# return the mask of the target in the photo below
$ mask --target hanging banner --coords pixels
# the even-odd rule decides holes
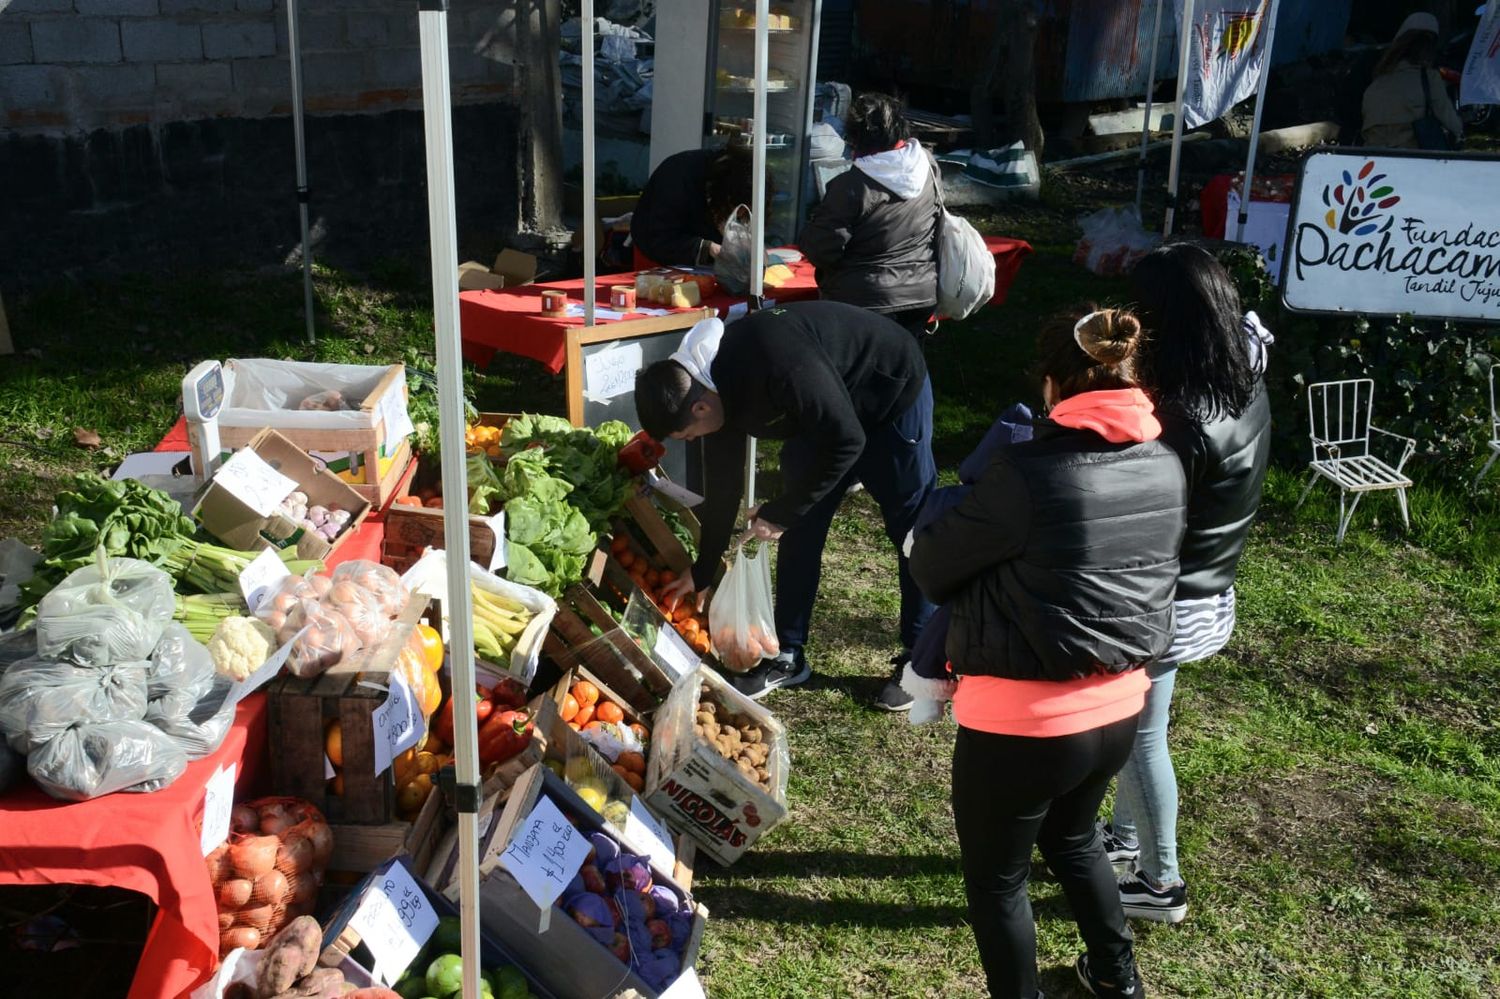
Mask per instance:
[[[1452,156],[1443,153],[1357,151],[1312,153],[1304,159],[1289,223],[1282,284],[1283,300],[1289,309],[1306,312],[1399,315],[1472,321],[1500,321],[1500,216],[1476,212],[1476,206],[1491,204],[1500,183],[1500,157]]]
[[[1500,104],[1500,2],[1489,2],[1486,7],[1484,14],[1478,27],[1465,63],[1460,84],[1459,106],[1473,105]]]
[[[1236,104],[1255,94],[1264,52],[1265,22],[1269,0],[1198,0],[1194,5],[1191,24],[1187,25],[1189,60],[1182,110],[1183,124],[1189,128],[1202,126],[1223,116]],[[1185,0],[1174,0],[1177,22],[1182,27]]]

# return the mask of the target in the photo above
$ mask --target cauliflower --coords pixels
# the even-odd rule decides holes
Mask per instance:
[[[275,632],[266,624],[256,619],[239,616],[230,616],[222,620],[207,643],[207,647],[218,673],[236,681],[243,680],[264,664],[275,647]]]

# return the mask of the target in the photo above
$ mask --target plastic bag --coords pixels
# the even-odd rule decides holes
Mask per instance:
[[[13,664],[0,679],[0,730],[18,752],[29,754],[74,726],[143,719],[148,701],[146,680],[149,664],[145,662],[99,668],[84,667],[42,659],[34,659]]]
[[[738,296],[745,295],[749,289],[753,248],[752,216],[747,206],[741,204],[730,215],[725,224],[720,253],[715,259],[715,278],[730,294]],[[763,269],[766,264],[764,258],[761,263]]]
[[[286,576],[274,588],[264,595],[254,615],[280,634],[285,626],[288,615],[302,603],[307,602],[316,605],[320,598],[332,585],[328,577],[314,576],[310,577]]]
[[[768,546],[763,545],[755,556],[746,556],[744,546],[738,549],[734,561],[714,595],[709,608],[710,631],[716,653],[725,667],[734,672],[745,672],[757,665],[762,659],[778,655],[780,650],[774,622]]]
[[[215,670],[212,658],[205,646],[199,643],[181,623],[173,622],[168,625],[151,656],[147,680],[147,697],[153,701],[164,698],[184,699],[189,706],[206,693],[212,685]]]
[[[235,682],[215,674],[208,689],[182,713],[177,713],[178,704],[175,700],[163,698],[149,702],[144,720],[173,738],[185,751],[189,760],[197,760],[213,753],[222,743],[235,718],[236,704],[228,699]]]
[[[294,644],[286,663],[286,669],[294,675],[305,679],[319,675],[362,647],[355,630],[343,614],[313,602],[305,601],[298,604],[287,617],[284,625],[277,637],[279,643],[287,642],[303,629],[308,629]]]
[[[1160,242],[1160,236],[1145,230],[1133,206],[1118,206],[1102,209],[1081,217],[1078,222],[1084,232],[1073,257],[1074,262],[1097,274],[1104,276],[1118,276],[1127,273],[1137,261]]]
[[[169,735],[141,720],[75,725],[30,753],[27,768],[33,779],[49,794],[61,800],[80,801],[123,790],[144,792],[157,790],[170,784],[186,769],[188,761],[185,751]]]
[[[381,597],[375,593],[358,587],[347,578],[334,583],[329,593],[322,602],[322,607],[339,613],[347,619],[363,646],[371,647],[381,644],[389,634],[392,626],[391,618],[386,612]]]
[[[410,593],[398,574],[389,567],[376,562],[365,560],[353,560],[342,564],[333,570],[330,579],[333,586],[345,581],[376,598],[387,617],[394,619],[400,615],[410,598]]]
[[[125,558],[101,559],[96,564],[77,569],[41,600],[36,621],[38,654],[43,659],[68,660],[88,667],[142,661],[150,655],[176,608],[171,578],[163,571],[143,561]]]
[[[152,657],[147,679],[148,702],[143,719],[176,739],[191,759],[201,758],[218,747],[233,720],[233,705],[225,705],[233,682],[216,674],[210,653],[180,625],[174,622],[166,630]]]

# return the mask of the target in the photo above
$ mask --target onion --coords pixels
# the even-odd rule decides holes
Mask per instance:
[[[271,923],[274,913],[274,907],[270,905],[262,905],[240,909],[236,918],[238,924],[251,927],[261,933],[266,933]]]
[[[313,845],[313,863],[316,868],[324,868],[330,859],[334,844],[332,829],[319,816],[317,820],[310,823],[307,833],[307,838]]]
[[[331,580],[328,576],[318,575],[310,576],[308,580],[317,597],[321,598],[327,594],[333,585]]]
[[[255,881],[251,898],[256,903],[277,905],[282,903],[290,890],[287,877],[281,872],[274,869]]]
[[[232,911],[225,912],[221,911],[218,915],[219,921],[219,928],[221,933],[231,928],[236,917],[236,913]]]
[[[233,874],[228,859],[228,844],[225,843],[214,849],[205,859],[211,883],[218,885]]]
[[[235,805],[231,813],[231,831],[243,833],[256,832],[258,825],[258,817],[254,808],[245,804]]]
[[[300,874],[311,869],[314,855],[314,848],[312,842],[303,836],[293,835],[281,843],[273,861],[274,868],[286,875]]]
[[[244,926],[234,926],[221,933],[221,954],[226,954],[234,949],[241,948],[252,950],[257,948],[261,941],[262,933],[256,929]]]
[[[236,834],[228,851],[229,863],[235,875],[253,881],[273,868],[276,863],[279,842],[275,836],[259,836]]]
[[[274,804],[262,807],[259,818],[259,827],[262,834],[280,837],[289,828],[293,825],[293,820],[280,805]]]
[[[223,883],[218,889],[218,903],[221,911],[233,911],[241,908],[249,902],[252,896],[253,886],[251,881],[241,878],[234,878]]]

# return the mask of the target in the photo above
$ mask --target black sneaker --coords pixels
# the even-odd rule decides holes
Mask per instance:
[[[1186,889],[1183,883],[1157,888],[1137,871],[1119,879],[1119,892],[1123,911],[1127,917],[1170,923],[1178,923],[1184,919],[1187,911]]]
[[[802,684],[811,678],[811,670],[799,648],[794,652],[784,652],[743,674],[730,676],[728,681],[740,692],[753,700],[758,700],[776,689]]]
[[[906,667],[910,660],[909,655],[904,654],[891,658],[892,670],[890,677],[883,687],[874,704],[876,709],[892,712],[910,711],[915,699],[901,685],[901,680]]]
[[[1137,971],[1132,967],[1132,980],[1127,986],[1101,980],[1090,969],[1087,952],[1080,955],[1075,964],[1075,969],[1080,982],[1089,994],[1098,997],[1129,997],[1129,999],[1144,999],[1145,993],[1144,986]]]
[[[1108,858],[1112,864],[1131,864],[1139,858],[1140,851],[1138,841],[1128,841],[1116,835],[1110,823],[1104,823],[1101,828],[1103,842]]]

